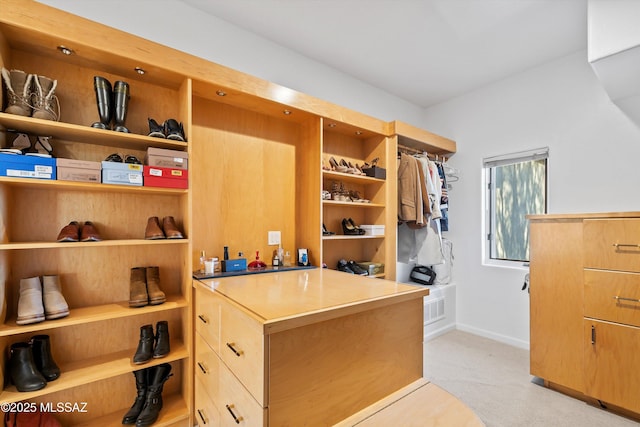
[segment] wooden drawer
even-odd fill
[[[217,386],[219,370],[220,360],[216,353],[213,350],[206,342],[200,334],[196,332],[195,337],[195,355],[194,359],[195,363],[194,370],[197,383],[200,383],[208,395],[215,401],[218,397],[218,390]]]
[[[584,270],[584,316],[597,319],[636,326],[640,326],[640,274],[597,270]]]
[[[223,301],[221,305],[221,316],[220,357],[233,373],[251,393],[260,404],[266,407],[265,376],[266,375],[264,338],[261,324],[230,303]]]
[[[220,414],[212,400],[204,389],[204,385],[197,381],[195,385],[195,419],[199,427],[221,427],[221,418]]]
[[[640,219],[586,219],[584,223],[584,267],[591,268],[640,272]]]
[[[220,297],[216,295],[211,291],[197,287],[195,301],[195,318],[196,330],[213,349],[218,353],[220,352],[220,315],[221,311],[220,307],[221,303]]]

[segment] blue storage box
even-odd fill
[[[115,184],[137,186],[143,186],[143,166],[138,164],[134,164],[114,162],[102,161],[102,183],[109,184]]]
[[[32,178],[56,180],[56,159],[37,156],[32,156],[13,154],[0,153],[0,176],[24,178]]]
[[[240,258],[236,259],[222,260],[222,271],[224,272],[239,271],[243,271],[247,269],[247,262],[246,258]]]

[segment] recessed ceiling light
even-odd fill
[[[217,90],[216,93],[219,96],[226,96],[226,92],[225,92],[221,90]]]
[[[337,125],[334,123],[330,123],[329,122],[328,127],[335,128]]]
[[[134,69],[138,74],[143,75],[147,72],[142,68],[140,67],[135,67]]]
[[[283,113],[286,115],[291,115],[292,113],[292,111],[287,109],[283,110]]]
[[[70,55],[74,54],[74,51],[72,49],[62,45],[57,46],[57,48],[59,51],[65,55]]]
[[[359,131],[355,131],[355,134],[358,135],[362,135],[363,133],[364,132],[357,130]]]

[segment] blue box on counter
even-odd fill
[[[246,258],[238,258],[240,259],[235,259],[223,260],[221,268],[223,272],[238,271],[243,271],[247,269],[247,262]]]
[[[102,183],[109,184],[115,184],[137,186],[143,186],[143,165],[136,164],[102,161]]]
[[[24,178],[34,178],[41,179],[56,180],[56,159],[37,156],[30,156],[18,154],[14,154],[0,153],[0,176]]]

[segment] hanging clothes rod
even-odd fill
[[[428,158],[435,161],[443,161],[443,162],[447,160],[445,156],[436,154],[431,154],[423,150],[418,149],[411,147],[405,146],[401,144],[397,145],[399,152],[403,152],[410,155],[419,154],[423,155],[426,153]]]

